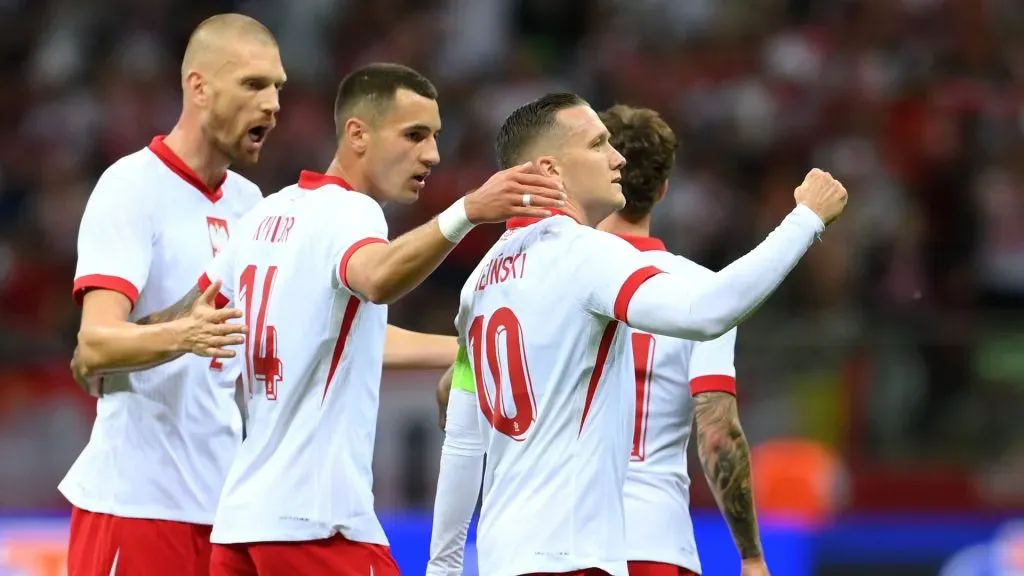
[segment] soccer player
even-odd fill
[[[211,571],[215,576],[368,575],[384,576],[399,573],[372,505],[372,460],[388,305],[422,283],[475,223],[501,221],[516,216],[544,217],[565,198],[555,178],[538,175],[526,164],[500,172],[431,221],[390,242],[381,203],[414,201],[439,158],[436,137],[441,128],[435,87],[416,71],[395,64],[373,64],[354,71],[341,82],[335,106],[338,148],[326,173],[302,172],[298,183],[268,197],[243,218],[232,241],[212,262],[198,284],[202,290],[212,281],[223,281],[219,304],[238,303],[251,330],[245,347],[243,377],[248,393],[248,435],[230,469],[214,520]]]
[[[118,160],[101,175],[88,202],[80,228],[73,295],[83,308],[73,369],[80,382],[105,376],[91,439],[58,488],[73,506],[68,557],[69,576],[122,574],[146,576],[206,574],[208,570],[210,525],[227,467],[240,441],[241,421],[234,399],[233,384],[216,371],[235,353],[226,347],[242,342],[244,327],[223,322],[241,314],[236,311],[215,312],[203,298],[184,309],[192,312],[172,322],[156,324],[143,318],[164,308],[189,289],[215,253],[223,248],[235,222],[263,197],[255,185],[227,168],[231,163],[255,163],[279,110],[278,92],[286,79],[275,39],[260,22],[239,14],[222,14],[203,21],[191,35],[180,69],[184,103],[179,121],[166,137],[157,136],[147,147]],[[171,362],[186,351],[196,353]]]
[[[630,576],[685,576],[701,572],[689,509],[689,480],[686,451],[693,422],[697,432],[698,453],[711,489],[738,546],[744,576],[767,576],[752,495],[749,448],[737,414],[734,357],[736,328],[713,340],[702,342],[665,337],[633,329],[630,336],[635,377],[635,413],[632,430],[633,441],[624,494],[627,557]],[[673,131],[655,111],[618,105],[599,115],[611,134],[611,143],[626,159],[621,184],[626,206],[603,220],[597,229],[613,233],[647,254],[648,261],[662,269],[691,278],[706,278],[714,273],[689,260],[666,252],[664,243],[650,235],[651,209],[665,196],[678,142]]]
[[[483,454],[487,455],[477,547],[481,573],[495,576],[535,574],[628,575],[623,494],[633,434],[635,392],[630,337],[623,325],[658,335],[705,341],[721,337],[752,312],[773,292],[827,224],[840,215],[846,204],[846,190],[828,174],[813,169],[794,193],[797,207],[757,248],[716,274],[693,278],[650,265],[643,253],[621,239],[592,228],[626,204],[619,183],[623,157],[611,144],[608,130],[587,103],[573,94],[550,94],[515,110],[501,127],[497,147],[502,167],[532,159],[540,172],[560,179],[569,197],[560,215],[544,219],[515,219],[468,280],[462,292],[456,325],[475,381],[475,395],[453,384],[449,402],[431,548],[430,574],[458,573],[465,530],[472,508]]]

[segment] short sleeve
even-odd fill
[[[145,191],[125,177],[107,170],[97,182],[87,203],[80,226],[78,241],[78,257],[73,290],[73,299],[81,305],[85,293],[94,289],[104,289],[116,291],[127,297],[134,307],[147,281],[151,263],[153,240],[153,222]]]
[[[225,307],[234,300],[237,280],[234,264],[237,242],[229,240],[225,248],[219,251],[207,266],[205,271],[199,279],[198,284],[199,291],[204,292],[214,282],[218,280],[222,282],[220,291],[216,297],[216,307],[220,309]]]
[[[737,329],[733,328],[716,339],[694,343],[689,364],[690,391],[692,395],[708,392],[724,392],[735,395],[736,391],[734,356]]]
[[[647,280],[664,272],[661,268],[653,265],[636,249],[620,238],[604,232],[584,228],[585,233],[576,241],[572,252],[580,255],[579,266],[576,270],[574,283],[583,291],[583,306],[593,314],[628,323],[627,314],[632,297]]]
[[[387,243],[388,230],[386,220],[379,204],[370,197],[360,193],[347,191],[338,193],[343,195],[339,208],[344,219],[343,224],[331,226],[327,229],[331,234],[331,258],[330,265],[333,270],[334,286],[355,294],[348,284],[346,273],[349,260],[354,253],[366,245],[377,243]]]

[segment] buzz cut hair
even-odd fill
[[[635,221],[648,215],[657,201],[661,188],[668,178],[674,166],[678,144],[677,137],[667,123],[656,111],[646,108],[636,108],[624,105],[616,105],[598,114],[611,134],[610,144],[626,158],[626,163],[621,169],[621,188],[627,204],[618,212],[628,220]]]
[[[588,102],[578,95],[571,93],[550,93],[519,107],[508,116],[500,128],[496,140],[496,155],[501,169],[507,169],[525,161],[526,157],[538,140],[556,130],[558,126],[557,115],[559,111],[580,106],[589,106]]]
[[[371,123],[377,120],[393,104],[398,91],[404,89],[431,100],[437,100],[438,92],[433,83],[423,75],[409,67],[394,63],[373,63],[357,69],[347,75],[339,84],[334,107],[334,116],[336,128],[336,137],[340,140],[344,134],[345,123],[351,118],[363,114],[367,115],[365,119]]]

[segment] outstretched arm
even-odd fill
[[[389,324],[387,328],[383,364],[384,369],[397,370],[418,370],[443,369],[452,365],[455,360],[458,349],[457,339],[453,336],[422,333],[403,329]]]
[[[455,246],[477,223],[502,221],[515,216],[543,217],[551,213],[543,208],[562,205],[564,197],[556,181],[530,172],[530,166],[523,165],[497,173],[481,187],[460,199],[438,217],[406,233],[390,243],[373,242],[358,246],[343,265],[342,280],[352,291],[377,304],[393,303],[419,285],[439,265]],[[532,196],[531,208],[522,206],[521,200],[526,193]]]
[[[694,413],[699,457],[710,487],[732,535],[742,560],[761,560],[763,555],[753,497],[749,447],[739,420],[735,396],[726,392],[714,391],[697,394],[694,398],[695,406]]]

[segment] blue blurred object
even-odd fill
[[[960,516],[916,516],[879,515],[843,518],[828,528],[817,530],[794,523],[762,519],[762,539],[772,573],[789,576],[811,576],[820,565],[843,566],[864,568],[907,565],[940,565],[948,559],[947,569],[959,568],[947,576],[1016,576],[1024,565],[1024,524],[1011,518],[987,518]],[[37,576],[50,575],[32,567],[30,554],[61,555],[65,551],[69,519],[62,515],[0,516],[0,575]],[[393,554],[403,573],[422,574],[429,555],[431,517],[427,512],[383,514],[381,519],[392,545]],[[702,513],[695,516],[694,523],[704,574],[708,576],[739,574],[739,559],[725,523],[718,514]],[[470,545],[466,553],[467,576],[476,576],[475,526],[470,529]]]

